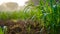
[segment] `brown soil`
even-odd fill
[[[7,26],[8,29],[7,34],[46,34],[45,28],[40,26],[40,24],[30,20],[25,21],[21,20],[18,20],[14,22],[15,21],[10,20],[4,21],[0,20],[0,26]],[[30,29],[29,30],[29,28],[30,28]],[[41,32],[41,30],[42,30],[42,31]]]

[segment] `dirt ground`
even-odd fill
[[[41,27],[39,23],[29,20],[25,21],[21,20],[13,21],[13,20],[1,21],[0,19],[0,26],[7,26],[7,30],[8,29],[6,33],[7,34],[46,34],[46,31],[44,27]]]

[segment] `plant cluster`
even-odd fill
[[[0,12],[0,20],[9,20],[11,19],[20,20],[18,19],[23,20],[31,20],[35,22],[40,24],[41,27],[42,25],[42,29],[41,28],[40,33],[43,28],[44,29],[46,30],[47,34],[60,34],[59,30],[60,32],[60,0],[40,0],[39,3],[40,4],[36,6],[35,7],[33,3],[28,4],[28,6],[26,6],[24,10],[20,11],[16,11],[9,13],[11,12]],[[28,28],[28,32],[30,32],[30,25]],[[38,1],[39,0],[37,0],[37,1]]]

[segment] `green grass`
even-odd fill
[[[49,0],[43,1],[45,0],[40,0],[40,4],[38,6],[34,6],[34,4],[31,6],[32,3],[25,8],[25,9],[21,11],[11,12],[12,13],[8,12],[0,12],[0,20],[4,20],[15,19],[27,20],[38,21],[40,24],[41,25],[44,27],[46,27],[47,33],[48,34],[59,34],[60,28],[60,2],[59,4],[60,1],[58,0],[58,2],[55,1],[57,0]],[[28,28],[29,30],[30,32],[30,28]],[[33,8],[30,8],[31,7]],[[43,22],[40,22],[41,21]]]
[[[1,27],[0,28],[0,34],[4,34],[4,33]]]

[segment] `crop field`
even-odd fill
[[[4,11],[0,11],[0,34],[60,34],[60,0],[39,0],[39,3],[39,4],[35,6],[33,2],[31,0],[29,4],[28,2],[28,4],[23,10],[17,11],[11,11],[13,12],[6,11],[8,12]],[[37,1],[38,1],[38,0],[37,0]]]

